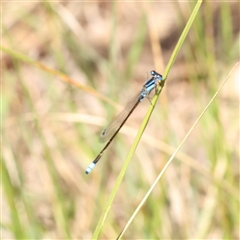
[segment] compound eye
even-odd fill
[[[150,73],[153,77],[156,73],[153,69]]]

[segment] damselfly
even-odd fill
[[[127,120],[132,113],[138,105],[144,98],[148,97],[152,90],[155,89],[155,92],[161,81],[163,76],[153,70],[149,73],[153,76],[147,81],[146,81],[142,88],[142,90],[132,98],[121,113],[103,130],[100,136],[100,142],[104,142],[108,141],[104,148],[101,151],[95,159],[88,167],[84,173],[89,174],[95,166],[102,156],[104,152],[110,144],[120,130]]]

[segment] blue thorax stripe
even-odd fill
[[[152,78],[146,82],[144,86],[146,87],[146,92],[151,92],[152,89],[156,87],[156,80],[153,78]]]

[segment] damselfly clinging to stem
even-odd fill
[[[89,174],[95,166],[100,159],[107,148],[120,130],[127,120],[132,113],[138,105],[144,98],[148,97],[152,90],[155,89],[155,93],[156,95],[156,90],[157,88],[160,84],[162,80],[162,75],[161,75],[153,70],[150,73],[152,76],[143,86],[141,91],[131,99],[124,109],[102,132],[100,136],[100,142],[104,142],[108,141],[104,148],[101,151],[95,159],[88,167],[84,173]]]

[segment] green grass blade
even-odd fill
[[[141,125],[137,135],[131,148],[122,168],[120,174],[119,174],[112,192],[99,221],[96,228],[92,239],[98,239],[101,230],[110,208],[115,197],[118,189],[120,185],[133,155],[137,147],[143,133],[146,127],[151,115],[153,111],[159,96],[162,90],[163,86],[160,86],[158,93],[154,97],[147,113]],[[173,52],[168,64],[164,73],[163,79],[165,80],[166,79],[171,68],[186,37],[193,22],[198,12],[202,2],[202,0],[199,0],[196,5],[184,30]]]
[[[9,227],[16,238],[22,238],[22,239],[26,238],[25,232],[23,227],[15,200],[17,198],[17,194],[15,189],[12,185],[10,176],[4,161],[1,159],[0,161],[1,165],[1,169],[2,177],[1,177],[3,189],[5,194],[6,198],[11,210],[10,214],[11,218],[12,221],[10,226]]]

